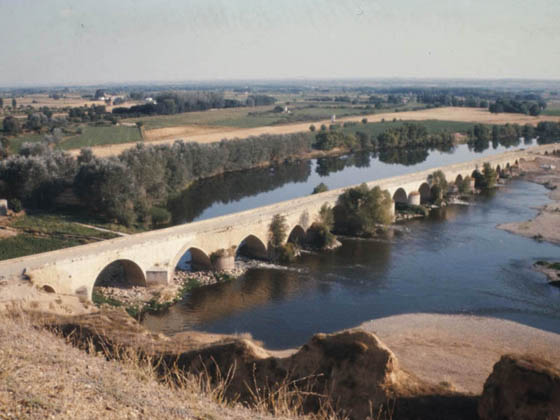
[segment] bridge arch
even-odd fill
[[[421,203],[427,203],[431,201],[432,194],[431,193],[431,189],[428,183],[424,182],[425,183],[422,183],[418,189],[418,191],[420,194]]]
[[[172,262],[171,267],[174,271],[177,267],[178,268],[186,270],[197,270],[210,269],[212,266],[209,255],[202,249],[200,248],[187,245],[176,255]]]
[[[135,286],[146,286],[146,278],[144,273],[138,264],[131,260],[125,259],[118,259],[108,264],[100,271],[95,280],[93,287],[102,286],[127,288]]]
[[[408,197],[406,191],[401,187],[397,189],[393,195],[393,201],[395,201],[395,203],[407,203],[408,201]]]
[[[267,248],[265,244],[261,239],[256,236],[251,234],[245,237],[240,243],[237,248],[236,256],[240,255],[245,256],[251,258],[263,259],[267,259],[268,255]]]
[[[293,243],[298,244],[300,245],[304,243],[305,239],[306,233],[303,227],[299,225],[295,225],[288,236],[288,237],[287,241]]]

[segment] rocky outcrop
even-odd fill
[[[548,362],[525,355],[504,355],[495,365],[492,373],[485,382],[483,393],[479,403],[478,412],[481,420],[500,419],[546,419],[555,420],[560,418],[560,371]]]

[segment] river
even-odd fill
[[[398,314],[422,312],[471,314],[504,318],[539,328],[560,333],[560,289],[549,286],[544,277],[530,268],[536,260],[558,258],[560,247],[517,236],[495,228],[496,224],[528,219],[536,214],[534,207],[548,203],[546,191],[542,186],[514,179],[492,194],[478,197],[472,206],[452,206],[433,212],[428,219],[410,221],[400,225],[401,233],[387,238],[372,240],[343,240],[343,246],[333,252],[304,254],[296,263],[287,267],[265,266],[251,269],[241,278],[232,282],[198,289],[163,315],[146,317],[144,325],[151,329],[169,334],[189,329],[220,333],[238,333],[247,332],[270,348],[279,349],[301,345],[315,332],[331,332],[355,326],[367,320]],[[466,147],[453,154],[431,152],[426,160],[410,166],[384,164],[370,157],[369,166],[358,167],[349,165],[322,178],[316,170],[322,164],[315,160],[307,163],[309,171],[306,179],[287,181],[270,191],[263,191],[226,203],[215,202],[200,212],[196,220],[270,203],[270,196],[276,201],[306,194],[321,180],[332,188],[469,159]],[[489,149],[486,153],[501,151]]]

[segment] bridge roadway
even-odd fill
[[[149,286],[168,282],[173,275],[179,260],[189,250],[194,261],[203,264],[210,264],[210,255],[216,251],[244,245],[253,255],[265,257],[267,253],[268,227],[274,215],[279,214],[286,216],[290,232],[304,233],[314,220],[323,204],[333,205],[346,187],[219,217],[129,236],[4,261],[0,261],[0,278],[27,275],[39,288],[45,286],[59,293],[83,295],[91,298],[94,285],[100,273],[111,264],[119,261],[129,282]],[[378,186],[389,191],[395,199],[402,200],[403,195],[410,197],[410,193],[428,191],[427,177],[436,170],[442,170],[449,182],[472,174],[477,169],[481,169],[485,162],[490,163],[492,167],[502,169],[513,165],[521,159],[531,160],[546,151],[560,150],[560,145],[544,145],[495,155],[409,174],[377,180],[368,183],[369,187]]]

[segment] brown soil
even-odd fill
[[[536,125],[539,121],[560,121],[560,116],[545,116],[533,117],[520,114],[493,114],[484,109],[470,108],[447,107],[426,110],[375,114],[371,115],[340,118],[337,122],[354,121],[360,121],[365,117],[370,122],[379,122],[384,119],[389,121],[395,118],[403,120],[434,120],[476,122],[491,124],[499,124],[512,123]],[[198,127],[190,126],[168,128],[145,131],[146,139],[153,144],[169,144],[179,139],[202,143],[216,142],[224,139],[243,138],[265,134],[284,134],[308,131],[310,124],[317,126],[323,124],[330,125],[330,120],[273,126],[269,126],[245,129],[229,127],[202,128],[200,132]],[[116,155],[136,144],[134,142],[114,145],[94,147],[92,149],[97,156],[107,156]],[[80,151],[71,151],[77,155]]]

